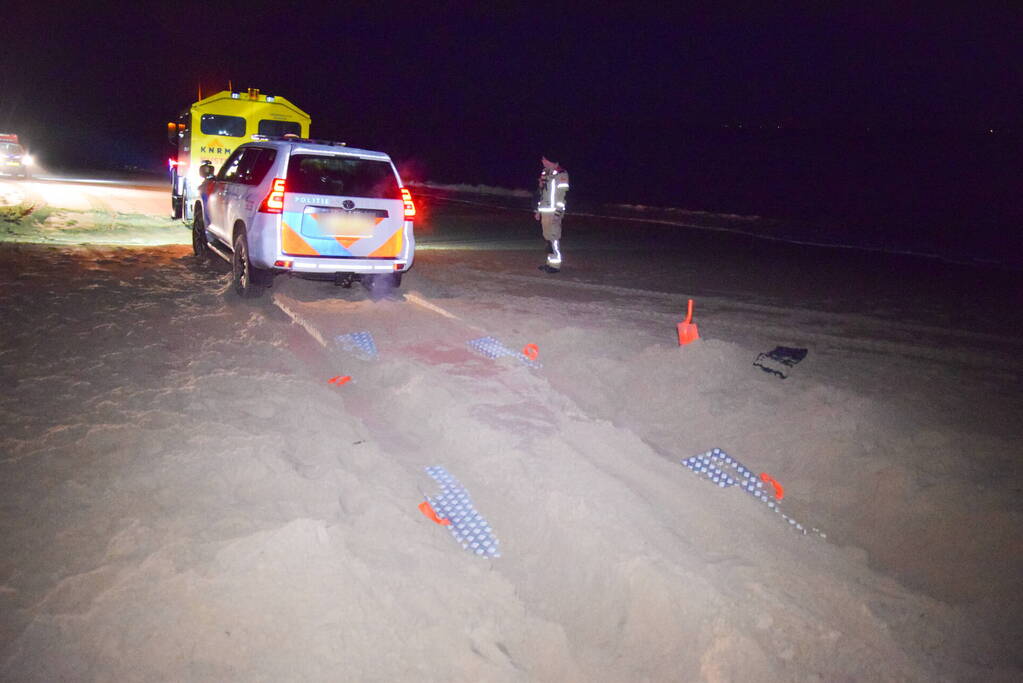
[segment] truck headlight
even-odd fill
[[[35,158],[30,154],[24,154],[21,158],[23,165],[30,166],[35,164]]]

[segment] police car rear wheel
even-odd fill
[[[251,263],[248,250],[246,234],[244,228],[239,227],[236,233],[233,247],[232,264],[232,277],[234,288],[237,294],[244,298],[254,298],[260,296],[264,289],[264,280],[262,271],[254,267]]]
[[[192,240],[193,252],[197,262],[203,264],[208,263],[210,251],[205,229],[203,214],[201,207],[197,207],[194,216],[192,226]]]

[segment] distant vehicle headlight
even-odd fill
[[[35,161],[34,157],[30,154],[24,154],[22,157],[22,161],[24,165],[34,165]]]

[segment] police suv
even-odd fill
[[[279,273],[328,280],[347,287],[357,279],[370,289],[399,287],[403,273],[413,265],[415,206],[389,156],[381,152],[352,148],[340,143],[291,137],[259,139],[239,146],[214,175],[211,163],[201,167],[203,180],[194,206],[192,228],[194,255],[204,263],[212,251],[231,263],[234,288],[241,297],[258,297]]]

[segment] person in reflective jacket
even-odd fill
[[[558,273],[562,262],[561,245],[562,221],[566,206],[565,200],[569,186],[569,174],[555,161],[551,161],[542,156],[541,161],[543,167],[538,182],[538,201],[534,218],[540,221],[544,238],[547,243],[547,254],[546,263],[538,268],[548,273]]]

